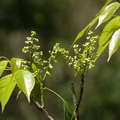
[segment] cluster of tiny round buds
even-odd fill
[[[88,33],[88,34],[90,37],[93,33],[94,32],[90,30]]]
[[[46,71],[46,73],[48,76],[52,76],[50,72],[48,71]]]
[[[49,63],[49,68],[52,69],[54,67],[50,64]]]
[[[32,48],[34,50],[39,50],[40,46],[36,45],[33,45]]]
[[[82,53],[81,54],[81,49],[78,44],[74,44],[73,48],[74,54],[74,56],[71,56],[69,52],[66,49],[58,47],[60,46],[60,43],[56,43],[53,48],[53,50],[49,51],[50,55],[51,56],[47,59],[49,60],[42,60],[41,56],[43,55],[43,51],[37,52],[39,50],[40,46],[34,44],[34,41],[38,42],[39,40],[36,38],[33,37],[36,35],[36,32],[32,31],[31,33],[31,37],[27,37],[27,41],[25,43],[28,45],[29,43],[29,46],[26,46],[23,48],[23,52],[26,53],[32,53],[32,57],[33,63],[37,64],[38,65],[43,65],[43,70],[47,76],[48,75],[51,76],[51,73],[48,71],[53,68],[52,62],[57,62],[56,57],[58,52],[62,54],[67,63],[69,67],[73,66],[75,70],[77,70],[80,74],[84,74],[86,69],[92,69],[94,66],[96,54],[94,53],[93,52],[95,48],[95,44],[97,39],[98,39],[98,36],[93,36],[92,37],[93,33],[91,30],[88,34],[89,36],[85,39],[90,40],[84,44],[83,43],[84,49]],[[35,77],[38,73],[38,71],[35,71],[34,73]],[[23,66],[26,70],[27,68]]]
[[[31,31],[31,37],[35,36],[36,34],[36,32],[35,31]]]
[[[30,46],[29,48],[29,46],[25,46],[22,50],[23,53],[28,53],[29,51]]]
[[[33,44],[33,41],[29,40],[24,42],[27,44]],[[27,39],[28,39],[28,38],[27,37]]]

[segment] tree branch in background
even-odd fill
[[[42,112],[47,119],[48,120],[54,120],[49,114],[45,108],[43,107],[45,106],[42,106],[38,103],[40,102],[38,102],[33,98],[31,98],[31,99],[33,103],[36,107],[37,108]]]

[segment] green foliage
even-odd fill
[[[80,46],[75,44],[73,47],[74,56],[70,52],[70,50],[66,50],[65,48],[61,48],[59,43],[56,43],[53,47],[53,49],[49,51],[50,56],[47,60],[43,60],[42,55],[43,57],[43,51],[40,51],[40,46],[36,45],[36,42],[40,41],[36,37],[35,39],[36,32],[32,31],[30,37],[27,37],[27,39],[25,42],[26,46],[22,49],[22,52],[26,54],[27,52],[30,56],[30,61],[25,60],[18,58],[12,58],[10,61],[8,60],[1,61],[1,75],[8,67],[12,74],[4,76],[0,81],[1,83],[1,89],[0,91],[1,97],[0,101],[2,105],[2,111],[3,111],[16,85],[19,87],[20,91],[24,93],[28,100],[28,102],[30,102],[32,98],[40,97],[40,102],[43,107],[45,105],[44,100],[44,91],[47,87],[44,87],[44,80],[45,80],[47,76],[52,76],[51,71],[53,67],[52,62],[56,63],[57,62],[56,58],[59,52],[60,53],[61,53],[69,67],[73,67],[76,71],[77,74],[82,78],[84,77],[88,69],[92,69],[94,67],[95,57],[96,59],[96,54],[94,53],[96,40],[98,39],[98,36],[93,36],[93,32],[90,31],[88,34],[90,36],[86,37],[88,41],[84,44],[83,45],[84,49],[82,52],[82,49],[78,47]],[[55,94],[60,98],[62,99],[64,106],[64,118],[65,120],[70,119],[74,119],[73,114],[74,109],[71,105],[55,92],[48,88],[47,89]],[[4,98],[3,94],[3,92],[5,96],[6,95]],[[7,65],[8,61],[9,63],[7,67]],[[7,95],[8,91],[10,91],[9,94],[8,93]]]
[[[89,23],[83,30],[79,32],[72,45],[72,47],[75,43],[75,42],[79,41],[77,40],[79,39],[84,35],[86,31],[90,29],[97,21],[98,19],[98,15],[94,20]]]
[[[15,72],[14,77],[16,81],[18,86],[20,89],[26,96],[28,100],[29,103],[30,101],[30,95],[33,88],[35,84],[35,80],[33,74],[30,72],[26,70],[19,70]]]
[[[112,3],[104,8],[100,13],[98,16],[99,16],[98,23],[98,24],[96,28],[100,26],[101,24],[110,19],[115,12],[120,6],[120,4],[117,2],[113,2],[115,3]]]
[[[71,105],[66,101],[62,102],[64,103],[64,120],[74,120],[75,119],[73,113],[74,110],[73,109]]]
[[[12,76],[12,74],[8,74],[10,75],[7,75],[0,79],[0,100],[2,107],[2,113],[3,111],[5,107],[5,106],[10,98],[11,95],[16,85],[16,81],[15,80]]]
[[[110,42],[110,39],[114,32],[118,29],[119,29],[120,25],[120,20],[119,22],[120,17],[119,16],[114,18],[109,22],[108,23],[104,28],[100,36],[99,41],[99,47],[97,52],[98,56],[102,53],[102,48],[104,50]]]
[[[40,41],[35,37],[37,32],[33,31],[31,32],[31,36],[26,38],[28,39],[25,41],[25,45],[26,44],[22,50],[22,52],[26,54],[26,53],[30,55],[30,60],[26,60],[18,58],[13,58],[9,60],[5,57],[1,56],[0,58],[5,60],[1,60],[0,65],[0,76],[2,76],[0,80],[0,100],[2,107],[2,112],[4,111],[5,107],[11,96],[16,86],[18,86],[18,87],[23,94],[27,97],[28,102],[33,104],[43,112],[48,119],[48,114],[44,108],[45,107],[44,96],[44,91],[46,90],[50,91],[60,98],[63,102],[64,114],[64,120],[72,120],[77,119],[78,109],[79,108],[82,97],[84,85],[84,78],[86,74],[89,69],[93,69],[95,66],[96,59],[100,56],[107,46],[109,45],[109,52],[108,61],[109,61],[112,55],[117,51],[120,46],[120,16],[115,16],[115,18],[111,18],[113,17],[113,15],[120,6],[120,2],[115,2],[111,3],[110,4],[111,0],[108,0],[101,10],[100,11],[93,20],[93,21],[88,24],[77,36],[74,41],[71,47],[71,49],[67,50],[65,48],[61,48],[59,42],[54,45],[52,50],[49,50],[49,54],[50,54],[49,58],[46,60],[43,59],[43,51],[40,50],[40,46],[36,43]],[[72,85],[72,90],[74,98],[73,97],[74,108],[65,100],[57,93],[51,89],[47,87],[45,87],[44,82],[46,80],[47,76],[52,76],[51,69],[53,69],[53,63],[57,63],[57,56],[59,53],[62,55],[66,62],[69,67],[73,67],[73,68],[76,72],[75,76],[76,75],[77,75],[81,78],[79,82],[80,84],[80,90],[78,100],[76,99],[77,97],[74,89],[74,85]],[[101,33],[100,36],[96,35],[97,36],[94,36],[92,31],[90,30],[95,24],[98,20],[98,25],[94,28],[96,29],[102,25],[106,21],[110,20]],[[82,47],[83,49],[80,48],[78,44],[74,43],[84,35],[87,30],[88,36],[86,37],[87,41],[84,45],[83,43]],[[4,76],[3,72],[7,70],[8,70],[12,73],[10,74]],[[98,41],[99,45],[97,52],[95,52],[95,46],[97,41]],[[38,96],[40,99],[39,104],[35,100]],[[71,54],[71,50],[73,50],[72,52]]]
[[[13,73],[13,76],[15,72],[20,69],[21,65],[21,59],[17,58],[12,58],[10,62],[11,62],[12,75]]]
[[[0,76],[1,76],[7,65],[8,61],[6,60],[2,61],[0,63]]]
[[[47,90],[53,93],[62,100],[63,104],[64,114],[64,120],[74,120],[75,118],[73,114],[74,109],[73,108],[71,105],[58,94],[54,91],[46,87],[44,87],[44,90]]]
[[[109,55],[108,62],[111,56],[112,56],[115,51],[117,51],[120,46],[120,29],[119,29],[115,31],[111,38],[111,40],[109,46]]]
[[[75,39],[73,43],[73,44],[84,35],[85,32],[89,29],[98,21],[98,23],[96,27],[94,28],[96,29],[103,23],[109,20],[111,21],[105,26],[100,36],[99,43],[99,47],[97,52],[98,58],[109,44],[109,51],[108,62],[109,60],[115,51],[118,49],[119,45],[119,38],[117,33],[119,32],[120,24],[120,19],[119,21],[120,17],[119,16],[115,16],[115,17],[116,18],[112,18],[114,16],[113,15],[120,6],[120,3],[118,2],[114,2],[110,4],[108,4],[112,1],[111,0],[107,0],[106,4],[103,7],[97,15],[93,20],[93,21],[88,24],[88,26],[87,26],[81,31],[79,33]],[[110,19],[111,17],[112,19],[113,20],[110,20]],[[114,44],[114,48],[113,46]]]
[[[34,82],[35,82],[33,75],[28,71],[22,70],[20,70],[21,64],[21,59],[17,58],[13,58],[9,61],[5,61],[1,61],[2,66],[1,64],[1,73],[3,73],[3,71],[7,70],[11,70],[12,74],[9,74],[1,78],[0,81],[1,85],[0,83],[0,99],[1,97],[0,101],[2,105],[2,111],[4,110],[5,106],[10,98],[11,95],[16,85],[18,85],[19,86],[21,91],[25,94],[28,99],[29,103],[30,101],[30,95],[31,91],[34,86]],[[10,66],[7,66],[7,63],[9,62],[10,64]]]

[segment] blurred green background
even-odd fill
[[[41,48],[44,52],[45,58],[49,57],[47,51],[57,42],[61,43],[61,46],[68,49],[71,44],[80,30],[81,30],[94,18],[96,14],[104,4],[105,0],[51,0],[1,0],[0,3],[0,56],[4,55],[8,57],[8,58],[15,57],[25,58],[28,59],[28,56],[23,54],[21,50],[23,47],[27,36],[30,36],[30,31],[35,30],[40,41]],[[120,67],[120,59],[119,55],[120,51],[117,51],[113,56],[109,63],[107,63],[108,51],[107,49],[96,63],[96,66],[93,70],[89,71],[85,79],[85,88],[81,105],[80,110],[80,114],[81,120],[120,120],[120,73],[119,75]],[[64,98],[72,104],[72,94],[70,86],[71,81],[74,80],[76,87],[76,91],[78,91],[79,85],[79,77],[74,78],[74,71],[66,66],[65,62],[61,56],[58,56],[59,62],[54,66],[53,73],[53,78],[47,78],[45,84],[48,87],[54,90],[58,93]],[[44,116],[33,106],[28,104],[25,96],[21,94],[17,101],[15,100],[19,89],[16,89],[5,109],[4,113],[0,113],[0,120],[45,120]],[[45,98],[46,108],[55,120],[63,120],[62,101],[53,94],[48,91],[45,91]],[[86,41],[83,37],[78,43],[81,44]],[[101,33],[102,27],[96,32]]]

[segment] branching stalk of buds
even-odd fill
[[[84,86],[84,78],[86,74],[87,70],[94,68],[95,58],[97,57],[95,53],[94,54],[96,40],[98,39],[98,36],[93,36],[93,32],[91,30],[88,34],[89,36],[87,37],[88,43],[87,41],[84,45],[83,43],[83,52],[82,49],[76,44],[74,44],[73,49],[74,55],[70,55],[70,51],[66,50],[65,48],[61,48],[59,43],[56,43],[53,47],[53,49],[49,51],[50,57],[49,56],[48,60],[43,60],[42,55],[43,57],[43,51],[39,51],[40,47],[34,43],[39,41],[36,37],[35,39],[36,32],[32,31],[31,33],[31,37],[27,37],[27,41],[25,41],[25,44],[28,44],[22,50],[23,53],[29,53],[30,55],[30,61],[23,60],[22,65],[22,69],[26,69],[33,73],[34,76],[36,81],[35,80],[36,84],[35,87],[32,92],[31,96],[32,100],[36,107],[36,103],[38,103],[39,102],[35,102],[35,98],[40,95],[40,99],[41,105],[48,114],[44,107],[45,106],[44,99],[44,85],[43,83],[47,76],[52,76],[51,71],[50,71],[53,67],[52,63],[55,62],[55,63],[57,62],[56,58],[58,53],[61,53],[69,67],[73,67],[75,69],[76,73],[76,75],[78,74],[80,78],[80,91],[78,97],[75,92],[75,88],[73,82],[72,82],[71,86],[73,97],[74,108],[74,112],[75,120],[79,120],[79,109],[81,102],[83,94]],[[36,86],[38,86],[37,90],[36,87]],[[48,117],[47,115],[46,118]]]

